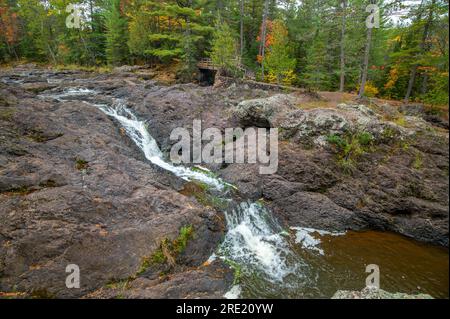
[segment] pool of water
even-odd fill
[[[320,291],[317,297],[331,297],[338,290],[360,290],[365,287],[366,278],[369,274],[365,272],[367,264],[375,264],[379,266],[380,274],[380,288],[390,292],[400,292],[412,294],[425,293],[435,298],[449,298],[449,252],[447,248],[421,243],[397,234],[373,231],[357,232],[349,231],[343,236],[320,236],[320,247],[323,251],[323,256],[316,251],[300,252],[311,266],[315,267],[318,271],[317,285]]]

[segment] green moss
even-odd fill
[[[394,120],[394,123],[400,126],[405,127],[407,126],[407,123],[404,117],[402,116],[399,117]]]
[[[19,186],[21,187],[17,187],[9,189],[1,193],[7,194],[14,195],[25,195],[29,194],[33,191],[30,187],[26,186]]]
[[[55,295],[44,288],[39,288],[41,289],[36,289],[32,291],[30,295],[32,299],[54,299],[55,297]]]
[[[9,121],[12,119],[15,113],[16,112],[14,108],[9,108],[5,109],[0,109],[0,120]]]
[[[57,138],[63,136],[63,134],[61,133],[49,136],[44,134],[42,131],[38,130],[33,130],[29,132],[28,133],[26,136],[35,142],[39,143],[43,143]]]
[[[148,260],[147,265],[144,265],[145,268],[149,268],[147,267],[151,264],[161,264],[165,262],[166,260],[166,256],[165,258],[163,251],[162,253],[162,249],[158,249],[154,254],[153,253],[150,260]]]
[[[382,138],[388,140],[393,139],[397,136],[397,132],[391,127],[387,127],[383,130],[382,134]]]
[[[203,193],[198,193],[194,194],[194,196],[199,203],[204,206],[211,207],[217,210],[221,210],[227,207],[228,203],[226,200],[220,197],[206,193],[207,192],[201,192]]]
[[[111,289],[119,289],[123,290],[127,289],[130,281],[129,277],[128,279],[114,280],[113,280],[108,283],[107,283],[105,287]]]
[[[423,168],[423,157],[421,153],[420,152],[416,152],[414,160],[412,164],[412,167],[417,170],[419,170]]]
[[[193,235],[194,231],[192,226],[190,225],[188,226],[183,226],[180,230],[179,236],[178,237],[174,242],[174,247],[176,251],[176,252],[181,253],[184,251],[187,245],[188,241]]]
[[[88,162],[82,159],[77,159],[75,165],[76,169],[80,170],[84,170],[88,168]]]
[[[221,210],[227,207],[228,203],[226,200],[213,194],[210,190],[210,186],[204,183],[196,181],[193,181],[186,184],[184,188],[180,193],[186,196],[191,196],[195,198],[197,202],[204,206],[211,207],[217,210]],[[231,190],[235,190],[231,186],[230,187]]]

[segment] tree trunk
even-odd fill
[[[422,94],[426,94],[428,90],[428,76],[429,75],[425,74],[423,76],[421,88],[421,92]]]
[[[365,91],[365,87],[367,79],[368,67],[369,61],[370,51],[372,36],[372,28],[368,28],[367,35],[365,50],[364,60],[363,65],[363,69],[362,71],[361,82],[358,97],[361,98],[363,97]]]
[[[413,88],[416,77],[417,69],[417,64],[414,64],[411,69],[410,73],[410,77],[408,85],[406,94],[404,100],[406,103],[409,101],[411,93],[412,93],[412,88]]]
[[[262,23],[261,48],[261,53],[262,61],[261,59],[262,73],[262,81],[264,81],[264,64],[265,52],[266,40],[267,20],[268,14],[269,0],[265,0]]]
[[[432,0],[429,10],[426,24],[425,24],[421,42],[419,46],[419,54],[423,53],[425,51],[426,43],[428,36],[429,30],[431,26],[433,18],[433,10],[435,3],[436,0]],[[404,100],[405,103],[409,102],[409,101],[416,78],[417,73],[417,69],[419,65],[417,63],[412,66],[408,85]],[[419,21],[420,19],[420,14],[419,16]]]
[[[340,50],[340,84],[339,91],[342,92],[344,91],[345,81],[345,44],[346,22],[346,0],[342,0],[342,24],[341,29]]]
[[[241,61],[242,61],[244,49],[244,0],[240,0],[240,53]]]
[[[93,1],[91,0],[89,2],[90,11],[91,27],[92,32],[96,31],[95,30],[94,21],[93,15],[94,17],[93,6]]]

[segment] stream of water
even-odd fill
[[[228,204],[224,212],[227,224],[227,230],[224,239],[211,259],[222,258],[236,271],[236,283],[225,296],[229,298],[300,298],[331,297],[338,289],[361,290],[365,284],[365,265],[374,263],[379,265],[381,270],[381,287],[391,292],[428,293],[435,297],[448,297],[448,249],[421,244],[398,235],[376,232],[362,232],[331,233],[325,231],[299,227],[284,229],[265,206],[258,202],[234,202],[230,194],[232,186],[210,172],[172,164],[167,160],[148,130],[146,122],[138,118],[126,105],[126,101],[112,98],[110,103],[96,103],[93,99],[98,92],[83,88],[72,88],[63,90],[55,90],[41,94],[41,98],[51,98],[61,101],[76,100],[92,105],[120,123],[130,138],[142,151],[149,162],[166,170],[187,181],[197,181],[208,185],[215,194],[219,194]]]

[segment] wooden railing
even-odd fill
[[[218,70],[219,68],[218,66],[214,64],[212,60],[210,59],[205,58],[198,62],[197,67],[201,69]]]
[[[197,67],[201,69],[214,70],[216,71],[220,69],[219,65],[214,64],[212,60],[209,58],[204,58],[197,63]],[[240,59],[235,59],[234,62],[238,69],[244,73],[244,78],[254,79],[256,77],[255,76],[254,72],[248,69],[243,65],[241,63]]]

